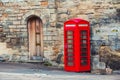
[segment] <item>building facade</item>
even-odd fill
[[[9,60],[14,60],[14,61],[35,59],[39,59],[39,57],[44,57],[50,60],[54,61],[58,60],[62,61],[64,59],[57,59],[59,54],[63,54],[63,25],[65,21],[74,18],[79,18],[84,19],[89,21],[91,26],[91,55],[97,54],[99,53],[99,49],[101,45],[105,45],[111,47],[111,49],[116,50],[120,50],[120,1],[118,0],[0,0],[0,55],[4,56],[9,57]]]

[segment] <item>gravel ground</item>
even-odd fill
[[[64,70],[55,69],[49,68],[51,69],[41,66],[40,69],[36,68],[38,69],[35,68],[39,66],[37,66],[32,64],[28,64],[24,63],[26,64],[12,63],[0,63],[0,80],[120,80],[120,74],[104,75],[97,75],[89,73],[82,73],[68,72],[62,71]]]

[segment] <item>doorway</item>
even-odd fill
[[[42,52],[43,54],[42,49],[43,49],[42,44],[42,21],[39,17],[35,16],[32,16],[28,19],[27,24],[28,31],[29,39],[28,37],[29,41],[29,55],[30,59],[34,59],[35,57],[39,57],[43,56]]]

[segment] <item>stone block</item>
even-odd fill
[[[51,22],[50,25],[51,27],[55,27],[56,25],[56,23],[55,22]]]
[[[107,65],[103,62],[99,62],[99,69],[101,69],[105,70],[106,66]]]
[[[13,43],[7,42],[6,47],[8,48],[12,48],[13,47],[12,44]]]
[[[10,28],[9,31],[12,32],[16,32],[16,29],[14,28]]]
[[[14,23],[16,25],[17,23],[17,25],[20,24],[20,21],[13,21],[13,25]]]
[[[14,21],[12,20],[17,20],[17,17],[8,17],[8,20]]]
[[[8,14],[6,13],[2,13],[2,17],[8,17]]]
[[[17,16],[22,17],[23,15],[23,13],[18,13]]]
[[[14,12],[14,9],[12,8],[8,8],[10,9],[6,8],[5,12],[9,14],[10,13]]]
[[[50,36],[47,37],[48,40],[52,40],[52,37]]]
[[[67,13],[68,10],[65,8],[58,8],[57,13]]]
[[[16,26],[14,25],[9,25],[9,28],[16,28]]]
[[[67,19],[68,18],[58,18],[58,22],[60,22],[64,23]]]
[[[19,31],[23,32],[27,32],[27,29],[22,29]]]
[[[64,21],[68,19],[68,15],[66,14],[60,14],[59,16],[60,18],[58,19],[62,19]]]
[[[113,73],[113,70],[109,68],[106,68],[106,74],[110,75],[111,74]]]
[[[4,5],[1,1],[0,3],[0,7],[2,7]]]
[[[50,22],[52,22],[56,21],[56,14],[50,14]]]
[[[44,40],[48,40],[46,35],[45,37],[44,35]]]
[[[48,8],[50,8],[51,9],[56,7],[57,6],[53,3],[49,3]]]
[[[17,25],[17,28],[27,28],[27,25]]]
[[[56,27],[59,28],[63,27],[63,23],[61,22],[57,22]]]
[[[3,27],[0,27],[0,32],[3,32]]]
[[[10,42],[12,42],[10,43],[14,45],[18,42],[16,38],[11,38]]]
[[[23,19],[22,18],[21,16],[16,18],[19,20]]]
[[[51,14],[55,13],[56,10],[54,9],[49,9],[50,13],[53,13]]]
[[[86,19],[84,20],[89,20],[88,17],[88,15],[77,15],[77,18]]]
[[[47,6],[48,6],[48,1],[42,1],[41,0],[40,5],[44,7]]]
[[[96,56],[92,56],[92,69],[94,70],[95,69],[99,69],[99,55],[94,55]]]

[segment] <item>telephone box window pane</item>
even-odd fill
[[[68,44],[68,48],[73,48],[73,45],[72,44]]]
[[[73,50],[72,49],[68,49],[68,52],[73,52]]]
[[[73,56],[73,53],[68,53],[68,56]]]
[[[86,35],[88,33],[86,32],[88,31],[85,30],[81,31],[82,36],[83,35]]]
[[[87,57],[82,57],[81,59],[83,60],[87,60]]]
[[[67,31],[67,35],[73,35],[73,31]]]
[[[81,48],[81,53],[87,53],[87,49],[85,48]]]
[[[73,66],[74,65],[73,62],[68,62],[68,66]]]
[[[73,42],[73,40],[67,40],[68,44],[74,43]]]
[[[66,37],[69,39],[73,39],[73,37],[74,36],[70,35]]]
[[[82,35],[81,38],[83,39],[87,39],[87,36],[86,35]]]
[[[82,40],[82,43],[85,44],[88,42],[86,40]]]
[[[87,56],[87,53],[81,53],[81,56]]]
[[[87,61],[85,60],[81,60],[81,64],[82,66],[86,66],[87,65]]]
[[[81,44],[81,47],[86,48],[88,46],[85,44]]]
[[[87,53],[87,51],[85,50],[81,50],[82,53]]]
[[[82,48],[82,50],[83,52],[87,51],[87,48]]]
[[[68,61],[73,61],[73,57],[68,57]]]

